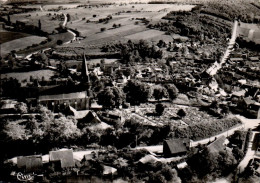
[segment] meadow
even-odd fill
[[[42,70],[26,72],[15,72],[3,74],[1,74],[1,77],[2,79],[7,78],[11,78],[11,77],[18,80],[21,84],[23,86],[25,86],[26,82],[25,81],[29,82],[30,80],[30,76],[31,76],[35,79],[42,80],[42,77],[44,77],[44,79],[48,81],[55,73],[54,71],[45,69],[47,70]]]
[[[166,41],[171,41],[172,39],[170,36],[164,35],[164,32],[153,30],[148,30],[145,23],[140,19],[144,18],[150,22],[157,22],[164,16],[171,11],[190,11],[194,5],[163,4],[120,4],[106,5],[100,5],[101,1],[97,1],[98,6],[84,7],[76,7],[80,4],[70,4],[66,5],[60,4],[44,5],[42,12],[39,5],[39,11],[10,16],[13,23],[17,20],[24,22],[27,24],[32,24],[38,27],[38,21],[41,20],[42,30],[51,33],[62,23],[57,19],[53,20],[54,14],[60,14],[62,13],[70,15],[70,20],[66,27],[79,31],[85,39],[79,41],[75,41],[65,46],[72,47],[82,46],[87,47],[97,47],[101,45],[108,44],[114,41],[126,41],[129,39],[135,40],[142,39],[147,39],[153,41],[157,41],[162,38]],[[103,19],[110,15],[113,18],[106,22],[99,22],[99,19]],[[48,10],[60,7],[59,6],[63,8],[57,12],[51,11]],[[115,28],[114,29],[113,24],[120,25]],[[90,3],[95,5],[94,1]],[[103,27],[104,31],[100,31]],[[47,15],[51,13],[51,16]]]
[[[31,36],[31,35],[23,33],[17,32],[1,31],[0,32],[0,44],[4,44],[3,43],[11,41],[17,39],[25,37]]]
[[[21,38],[6,42],[2,44],[1,45],[1,56],[4,56],[13,50],[17,51],[25,49],[25,48],[34,44],[38,44],[46,39],[45,37],[33,36],[27,36],[29,37],[25,37]]]

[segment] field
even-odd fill
[[[33,36],[27,36],[29,37],[25,37],[18,39],[17,39],[1,44],[1,56],[3,56],[7,54],[11,51],[14,50],[18,51],[19,50],[25,49],[25,48],[34,44],[38,44],[42,41],[47,39],[45,37]]]
[[[73,16],[75,20],[68,24],[68,26],[81,32],[82,36],[86,36],[86,39],[81,41],[80,43],[76,42],[69,45],[70,46],[78,46],[79,44],[83,44],[86,46],[97,46],[109,43],[113,41],[125,41],[129,39],[135,40],[140,39],[148,39],[152,41],[158,41],[162,36],[164,40],[169,41],[173,39],[169,36],[163,35],[164,33],[160,31],[152,30],[148,30],[142,21],[138,19],[145,18],[151,22],[155,22],[159,20],[169,12],[178,10],[189,11],[194,5],[184,5],[162,4],[157,5],[153,4],[129,4],[127,5],[117,5],[105,6],[98,8],[89,8],[91,9],[79,8],[77,10],[77,14],[75,14],[75,9],[65,10],[67,14],[68,13]],[[96,22],[101,18],[105,18],[110,14],[113,18],[107,23],[100,23]],[[120,23],[120,27],[114,28],[113,27],[114,24],[119,25]],[[104,27],[106,30],[102,32],[99,30]],[[86,23],[86,19],[90,21],[89,23]],[[93,17],[94,14],[97,17]]]
[[[41,23],[41,29],[46,32],[51,33],[56,29],[54,28],[58,28],[61,21],[57,20],[52,20],[52,16],[47,16],[48,13],[54,14],[54,12],[47,12],[49,11],[43,12],[39,10],[39,11],[34,12],[26,13],[11,15],[10,18],[11,22],[15,22],[18,21],[23,22],[26,24],[28,24],[33,25],[38,27],[38,22],[40,19]],[[57,13],[60,14],[62,13]]]
[[[27,24],[32,24],[38,27],[38,20],[41,19],[42,30],[51,33],[54,29],[58,27],[61,22],[58,19],[52,20],[54,13],[59,14],[63,13],[70,15],[71,19],[66,26],[80,32],[82,36],[86,37],[85,39],[71,43],[65,46],[72,47],[78,46],[95,47],[110,43],[114,41],[126,41],[129,39],[135,40],[141,37],[146,38],[152,41],[157,41],[161,39],[168,41],[172,40],[171,36],[164,35],[163,32],[152,30],[151,32],[146,27],[146,25],[139,19],[144,18],[151,22],[157,22],[170,11],[177,11],[181,10],[186,11],[190,11],[193,6],[195,5],[162,4],[120,4],[112,5],[99,5],[90,7],[77,7],[77,4],[62,5],[63,4],[44,5],[42,12],[39,5],[39,11],[10,16],[13,23],[17,20],[24,22]],[[99,19],[105,18],[110,14],[113,18],[106,22],[98,23]],[[57,12],[49,11],[51,9],[56,8],[59,6],[65,8]],[[113,28],[113,24],[120,25],[116,28]],[[105,31],[101,31],[101,27],[105,29]],[[95,4],[94,1],[89,4]],[[47,15],[51,12],[51,16]],[[101,0],[96,2],[101,3]],[[35,4],[30,6],[35,7]]]
[[[3,43],[11,41],[17,39],[25,37],[31,36],[31,35],[23,33],[17,32],[1,31],[0,32],[0,44],[4,44]]]
[[[30,77],[31,75],[34,79],[38,78],[36,79],[42,80],[43,75],[45,79],[45,80],[49,80],[51,76],[52,77],[55,73],[55,72],[51,70],[40,70],[38,71],[23,72],[15,73],[11,73],[1,74],[1,79],[8,78],[12,78],[10,77],[17,79],[22,85],[23,87],[25,84],[25,79],[28,83],[30,81]]]
[[[239,35],[243,35],[242,36],[247,38],[252,41],[253,41],[258,44],[260,44],[260,26],[256,24],[250,24],[244,23],[240,23],[239,30],[238,28],[239,34]]]
[[[56,44],[58,40],[62,40],[63,44],[64,43],[71,40],[73,37],[74,36],[70,33],[68,32],[64,32],[66,33],[62,33],[48,36],[51,38],[51,41],[46,43],[46,44],[41,45],[41,44],[35,47],[31,47],[28,49],[23,50],[16,53],[26,55],[39,50],[45,49],[47,48],[56,46]],[[29,46],[31,46],[30,44]]]

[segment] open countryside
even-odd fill
[[[0,77],[0,168],[0,182],[103,182],[192,183],[196,182],[231,183],[259,182],[260,174],[260,48],[259,40],[260,12],[260,3],[256,0],[237,0],[227,1],[205,0],[174,0],[158,1],[147,0],[111,1],[95,0],[83,1],[59,0],[55,1],[13,0],[0,0],[0,34],[1,38]]]

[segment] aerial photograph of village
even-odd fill
[[[77,183],[260,183],[260,0],[0,0],[0,183],[25,182],[54,183],[62,182]]]

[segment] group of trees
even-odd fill
[[[220,120],[216,123],[205,122],[201,122],[194,124],[192,124],[186,127],[175,127],[172,134],[170,135],[171,137],[180,138],[189,138],[194,140],[201,139],[212,136],[229,129],[230,128],[236,125],[241,124],[241,122],[239,119],[235,118],[229,118],[227,119],[222,119]]]
[[[147,59],[151,58],[155,59],[162,58],[162,52],[159,48],[154,45],[152,45],[148,44],[148,42],[144,40],[140,40],[138,43],[135,43],[130,40],[129,39],[128,43],[123,44],[123,43],[116,44],[112,45],[106,45],[101,48],[103,52],[119,52],[121,56],[123,62],[127,63],[144,62],[149,62],[149,60]]]
[[[169,21],[170,22],[159,23],[152,25],[148,25],[148,28],[153,28],[158,29],[167,33],[168,34],[176,33],[180,34],[184,36],[194,37],[195,35],[196,40],[204,41],[205,37],[209,42],[213,38],[215,38],[220,39],[224,41],[231,31],[230,29],[230,25],[224,22],[210,17],[206,15],[202,15],[197,13],[198,12],[187,12],[183,13],[177,12],[171,12],[165,16],[164,19],[168,19]]]
[[[11,97],[12,97],[16,98],[18,95],[17,91],[18,92],[21,86],[21,84],[16,78],[12,78],[12,77],[4,81],[2,81],[1,86],[2,96]]]
[[[210,152],[210,150],[206,147],[200,147],[202,148],[197,151],[197,153],[191,154],[187,161],[188,165],[188,167],[183,168],[185,169],[180,170],[179,174],[183,182],[198,182],[202,181],[203,182],[207,182],[212,181],[218,177],[225,176],[232,172],[237,165],[237,161],[230,150],[221,150],[218,152]]]
[[[139,105],[140,103],[144,103],[148,101],[149,93],[149,88],[148,84],[143,83],[137,80],[130,80],[124,88],[124,92],[126,93],[126,98],[127,102],[128,102],[133,105]]]
[[[239,19],[244,22],[253,23],[258,23],[258,20],[254,17],[260,15],[259,13],[259,9],[248,2],[240,2],[238,3],[234,2],[230,2],[220,3],[210,2],[212,3],[208,3],[207,6],[203,6],[203,7],[201,10],[202,13],[206,13],[226,20],[232,21],[235,19]],[[238,8],[241,11],[237,11]]]
[[[110,19],[111,21],[112,17],[113,16],[109,15],[105,18],[103,18],[99,19],[99,23],[104,23],[102,22],[107,23],[108,23]]]
[[[125,94],[121,88],[115,87],[107,87],[97,95],[98,100],[99,104],[104,105],[102,106],[106,109],[111,109],[116,107],[119,108],[125,101]]]
[[[101,86],[99,86],[100,82],[97,79],[94,90],[95,89],[96,90],[101,89],[98,91],[101,91],[97,94],[98,102],[105,108],[117,108],[126,102],[128,102],[132,105],[139,105],[139,104],[147,102],[149,98],[153,97],[158,101],[164,97],[164,98],[168,98],[169,97],[172,101],[173,100],[177,97],[178,93],[178,89],[176,88],[174,84],[169,84],[164,86],[160,85],[150,86],[147,84],[137,80],[129,80],[123,89],[113,86],[107,87],[105,88]]]
[[[53,113],[46,108],[42,106],[38,106],[36,110],[40,114],[40,118],[36,118],[32,116],[26,123],[19,123],[19,121],[11,122],[7,122],[4,128],[3,133],[5,137],[4,139],[11,143],[17,140],[23,141],[27,141],[33,143],[40,144],[44,144],[47,142],[46,146],[47,150],[49,148],[62,146],[71,142],[75,141],[80,136],[80,132],[77,126],[77,122],[74,118],[68,117],[63,116],[65,115],[59,114],[58,118],[55,118]],[[28,110],[24,103],[18,103],[16,107],[21,113],[25,113]]]

